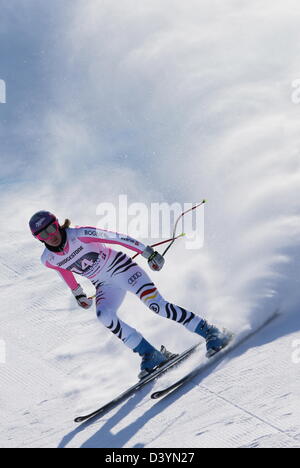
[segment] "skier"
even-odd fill
[[[47,267],[57,271],[70,288],[79,306],[87,309],[92,306],[93,300],[87,296],[74,277],[74,273],[84,276],[92,282],[96,289],[96,309],[98,319],[129,348],[142,357],[140,379],[151,373],[156,367],[165,363],[172,356],[163,347],[160,351],[156,349],[138,332],[119,318],[117,312],[124,298],[127,291],[134,294],[151,310],[161,316],[177,322],[206,340],[207,356],[210,357],[226,346],[229,341],[228,335],[195,314],[165,300],[146,272],[125,253],[114,249],[107,245],[120,245],[140,254],[148,260],[149,267],[154,271],[159,271],[163,268],[165,259],[151,247],[145,245],[129,236],[88,226],[71,228],[69,219],[62,226],[55,215],[47,211],[39,211],[30,218],[29,226],[33,235],[46,246],[41,259],[43,264]]]

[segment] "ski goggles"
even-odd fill
[[[35,233],[35,237],[41,241],[45,241],[47,240],[58,233],[60,227],[58,221],[55,221],[41,231],[36,234]]]

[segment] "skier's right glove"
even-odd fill
[[[149,267],[154,271],[159,271],[163,268],[165,261],[164,257],[156,251],[150,246],[147,246],[142,255],[144,257],[148,260]]]
[[[85,309],[87,309],[91,307],[93,303],[93,299],[88,298],[84,292],[83,291],[82,287],[79,285],[77,289],[73,290],[72,291],[73,294],[79,306]]]

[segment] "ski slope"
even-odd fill
[[[299,336],[299,312],[281,316],[267,328],[227,356],[224,361],[160,402],[150,400],[150,393],[197,363],[197,355],[179,368],[138,393],[102,418],[86,426],[76,427],[72,420],[83,410],[96,408],[135,381],[139,360],[99,328],[93,313],[78,310],[57,279],[48,276],[47,271],[37,274],[38,266],[25,255],[20,263],[17,259],[22,240],[16,235],[15,254],[17,267],[15,272],[6,266],[1,255],[1,298],[7,305],[1,316],[1,333],[8,345],[6,365],[1,365],[1,399],[2,413],[0,438],[2,447],[217,447],[300,447],[299,406],[299,367],[292,360],[292,344]],[[192,342],[194,338],[184,331],[185,342]],[[46,294],[53,289],[56,294]],[[125,304],[130,305],[130,297]]]
[[[0,317],[0,447],[236,447],[300,447],[299,347],[300,319],[300,224],[299,103],[296,86],[300,78],[298,56],[300,6],[296,0],[228,1],[197,0],[103,1],[44,2],[11,0],[1,9],[0,79],[6,81],[6,104],[0,103],[0,297],[2,307]],[[93,423],[78,428],[73,422],[74,417],[100,406],[135,382],[140,359],[99,324],[94,310],[82,311],[57,274],[46,269],[40,264],[41,245],[30,236],[27,221],[36,210],[50,209],[63,221],[67,216],[76,225],[102,225],[98,205],[112,202],[119,217],[125,213],[118,206],[120,195],[127,195],[129,208],[138,202],[149,208],[152,203],[196,203],[207,197],[204,248],[189,251],[182,238],[168,253],[163,271],[150,274],[165,298],[196,312],[217,325],[228,327],[237,333],[254,329],[277,308],[282,316],[226,357],[223,361],[162,401],[150,401],[150,394],[197,364],[197,356]],[[149,312],[135,297],[127,296],[119,315],[143,333],[156,346],[163,344],[172,351],[182,351],[197,342],[197,338],[178,325]],[[160,241],[147,233],[140,239],[147,243]],[[89,295],[95,293],[90,283],[80,281]],[[146,260],[139,258],[139,263],[147,269]]]

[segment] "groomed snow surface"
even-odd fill
[[[6,81],[6,103],[0,103],[0,300],[0,447],[300,447],[300,332],[300,231],[299,34],[300,0],[257,0],[247,1],[177,0],[84,0],[40,2],[33,0],[8,0],[1,5],[0,80]],[[74,225],[96,225],[130,234],[147,243],[161,241],[162,234],[152,239],[150,232],[136,234],[129,224],[138,224],[132,214],[133,203],[142,203],[149,215],[151,203],[197,203],[205,199],[205,240],[203,248],[189,251],[181,238],[168,253],[164,270],[150,275],[165,298],[237,333],[254,329],[278,308],[282,315],[271,325],[226,357],[224,361],[162,401],[150,401],[149,394],[194,366],[202,353],[140,392],[102,418],[82,427],[75,426],[73,418],[102,405],[136,381],[140,361],[135,355],[99,324],[94,310],[80,310],[71,294],[56,273],[40,265],[41,246],[28,232],[28,220],[37,210],[50,209],[62,220],[69,217]],[[134,297],[127,296],[119,315],[157,346],[164,344],[171,351],[181,352],[199,339],[180,326],[149,311]],[[118,220],[128,217],[128,229],[104,224],[98,208],[109,202],[115,207]],[[131,214],[119,205],[120,195],[127,196]],[[79,280],[89,295],[94,293],[90,283]],[[148,269],[145,259],[138,258],[140,265]]]
[[[283,315],[257,335],[231,353],[225,360],[168,397],[158,402],[149,400],[150,392],[191,369],[201,357],[201,352],[180,368],[164,377],[154,385],[150,385],[103,417],[87,425],[77,427],[73,422],[74,417],[88,410],[92,410],[105,403],[135,381],[140,360],[99,325],[93,311],[79,311],[59,278],[32,261],[27,244],[23,244],[24,255],[20,256],[21,235],[11,239],[14,246],[10,252],[18,267],[16,271],[7,265],[1,254],[1,300],[5,305],[1,314],[1,334],[7,345],[7,362],[0,365],[1,385],[1,426],[0,439],[2,447],[125,447],[300,447],[299,388],[299,366],[292,361],[293,343],[299,335],[299,316],[297,312],[288,316]],[[155,332],[162,323],[179,337],[181,327],[150,313],[135,298],[127,297],[121,311],[135,324],[134,316],[145,314],[153,326],[148,333],[155,343]],[[197,339],[182,328],[182,341],[178,341],[179,351]]]

